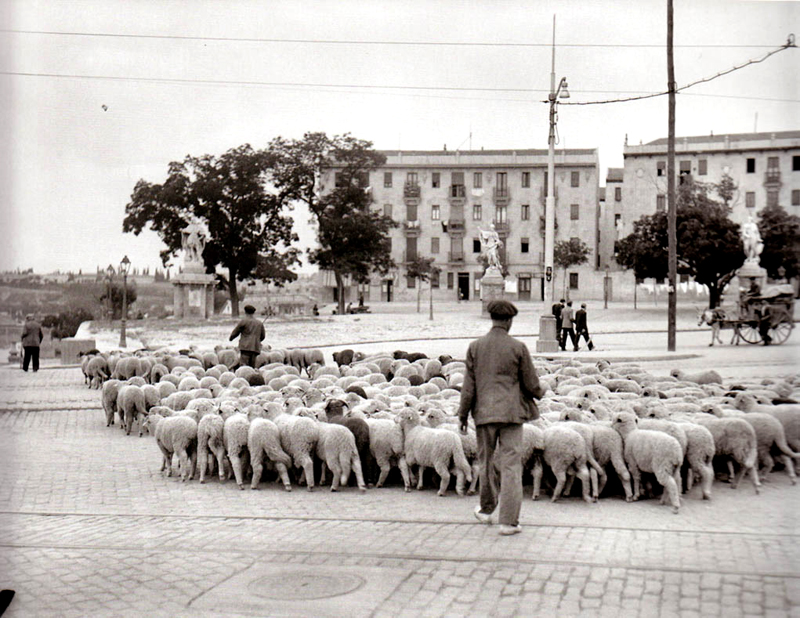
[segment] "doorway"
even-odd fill
[[[382,282],[381,293],[381,300],[385,302],[391,302],[393,298],[393,280],[387,279]]]
[[[529,301],[531,297],[531,277],[519,277],[518,284],[518,300],[523,301]]]
[[[468,271],[464,273],[460,272],[458,275],[458,288],[459,298],[462,300],[469,300],[470,296],[470,275]]]

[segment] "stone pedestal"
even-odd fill
[[[556,336],[556,318],[551,314],[540,315],[539,332],[539,337],[536,343],[536,351],[539,353],[556,353],[559,349],[559,345]]]
[[[180,273],[171,280],[174,287],[173,315],[177,318],[197,317],[203,319],[208,319],[213,313],[213,296],[215,279],[214,275],[197,272],[190,271]]]
[[[500,300],[504,298],[505,286],[505,281],[500,271],[495,268],[489,267],[481,279],[482,317],[490,317],[487,308],[488,304],[494,300]]]
[[[730,281],[728,288],[732,293],[726,295],[726,300],[733,300],[738,307],[741,294],[749,289],[751,279],[754,278],[763,292],[767,282],[767,274],[766,270],[756,263],[750,261],[746,261],[737,271],[737,276]]]

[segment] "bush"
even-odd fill
[[[94,319],[92,313],[85,309],[79,308],[80,309],[60,312],[57,316],[51,315],[46,316],[42,322],[42,326],[52,329],[51,334],[53,338],[61,339],[68,337],[74,337],[79,327],[82,322]]]

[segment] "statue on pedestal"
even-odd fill
[[[201,229],[199,225],[195,224],[191,224],[182,230],[182,247],[184,254],[184,265],[187,266],[197,264],[203,266],[203,261],[202,255],[205,245],[205,237],[200,233]]]
[[[746,257],[745,264],[760,265],[760,254],[762,253],[764,245],[759,232],[758,227],[751,215],[746,223],[742,224],[742,236]]]
[[[481,253],[487,258],[487,270],[494,269],[501,273],[502,271],[502,265],[500,259],[500,248],[503,244],[498,234],[494,228],[494,224],[492,224],[490,230],[484,230],[479,228],[479,232],[484,251]]]

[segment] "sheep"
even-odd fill
[[[692,422],[705,427],[712,435],[715,447],[715,455],[727,458],[729,476],[733,489],[737,488],[743,475],[748,472],[753,483],[756,495],[760,493],[760,483],[756,466],[758,454],[756,433],[752,426],[743,419],[733,417],[717,418],[703,414],[692,415]],[[734,476],[732,461],[737,463],[741,467],[738,476]]]
[[[623,439],[625,459],[633,480],[633,493],[632,500],[636,501],[640,496],[640,471],[654,473],[658,482],[663,486],[662,503],[668,498],[676,515],[679,511],[680,503],[678,485],[676,479],[680,479],[680,468],[684,458],[681,446],[677,439],[661,431],[642,429],[637,427],[640,421],[634,414],[622,412],[616,415],[613,421],[613,427]]]
[[[699,476],[701,480],[701,489],[703,500],[711,500],[711,489],[714,478],[714,473],[712,465],[712,461],[715,454],[715,445],[713,436],[707,428],[690,422],[684,422],[679,424],[687,439],[687,445],[685,453],[685,461],[688,466],[685,489],[686,493],[692,489],[695,475]]]
[[[370,480],[370,476],[368,472],[370,468],[370,436],[369,427],[365,420],[352,417],[345,417],[343,414],[343,406],[341,401],[333,399],[328,401],[324,409],[329,423],[339,424],[346,427],[353,434],[358,452],[362,475],[364,479]]]
[[[319,430],[318,423],[309,418],[288,414],[282,411],[276,402],[270,402],[266,407],[266,417],[274,422],[279,429],[281,445],[286,453],[291,456],[294,466],[303,469],[305,479],[308,491],[312,491],[314,486],[314,466],[311,454],[315,451],[317,442],[319,438]]]
[[[308,374],[308,369],[311,365],[316,364],[324,367],[325,363],[324,356],[322,351],[313,347],[312,349],[304,350],[304,366]],[[308,377],[311,377],[310,373]]]
[[[557,480],[551,501],[556,502],[560,497],[567,480],[567,473],[576,474],[582,483],[582,497],[587,502],[591,502],[590,489],[590,477],[587,465],[587,446],[581,434],[573,428],[560,423],[546,427],[543,432],[543,460],[551,469]],[[541,466],[535,466],[533,473],[533,484],[532,499],[536,500],[539,495],[543,470]]]
[[[688,445],[688,439],[683,428],[677,424],[669,420],[648,418],[638,419],[638,429],[660,431],[675,438],[678,442],[681,448],[682,458],[685,457]],[[677,486],[679,494],[682,493],[682,483],[680,473],[676,479]]]
[[[114,417],[117,412],[117,399],[120,387],[123,383],[115,379],[109,379],[103,383],[101,399],[102,401],[102,405],[105,415],[107,427],[114,424]]]
[[[167,478],[172,474],[171,464],[173,453],[178,455],[182,483],[193,477],[196,463],[197,423],[191,418],[187,416],[174,416],[160,419],[155,427],[155,435],[156,441],[163,455],[161,471],[167,470]]]
[[[250,423],[247,442],[250,455],[253,474],[251,482],[251,490],[257,489],[262,473],[264,456],[274,463],[285,490],[291,492],[291,486],[287,468],[291,466],[292,461],[290,456],[282,449],[280,442],[280,431],[275,423],[265,418],[254,418]]]
[[[204,484],[209,462],[209,451],[213,454],[217,461],[220,483],[225,480],[225,460],[226,456],[224,438],[224,421],[218,413],[210,412],[203,415],[198,424],[197,439],[197,456],[199,472],[199,482]]]
[[[126,435],[130,435],[133,424],[141,413],[143,420],[147,414],[144,391],[139,387],[132,385],[124,385],[119,389],[117,397],[117,409],[119,414],[123,417],[124,427]],[[142,435],[142,428],[140,423],[139,437]]]
[[[84,373],[89,379],[89,387],[92,388],[99,389],[102,385],[109,377],[110,373],[107,360],[102,356],[94,356],[92,357],[85,357],[88,359]]]
[[[239,413],[235,413],[225,419],[223,427],[223,436],[225,449],[233,471],[237,485],[241,491],[244,489],[243,478],[249,460],[248,441],[249,421],[246,415]]]
[[[783,426],[787,442],[795,451],[800,451],[800,406],[788,404],[774,405],[758,405],[752,395],[742,392],[736,395],[734,399],[734,404],[737,409],[747,412],[758,412],[770,414],[779,420]]]
[[[598,482],[598,474],[602,475],[605,474],[603,470],[594,457],[594,446],[593,442],[594,434],[592,428],[580,423],[565,421],[566,425],[578,432],[584,440],[587,450],[587,462],[590,479],[592,501],[596,501],[599,495]],[[571,487],[569,481],[565,489],[568,494]]]
[[[348,428],[342,425],[321,422],[319,426],[319,437],[317,442],[316,451],[318,457],[331,471],[332,477],[331,492],[338,491],[340,483],[346,486],[349,480],[351,469],[355,474],[358,488],[362,492],[366,491],[361,464],[354,436]],[[320,480],[320,484],[324,483],[325,476],[323,467]]]
[[[410,466],[419,465],[417,489],[422,490],[425,467],[433,467],[441,478],[438,496],[445,496],[450,479],[450,463],[452,459],[456,469],[456,491],[459,496],[463,495],[465,480],[470,483],[472,479],[470,466],[465,457],[461,441],[458,436],[446,430],[422,427],[419,413],[409,407],[400,412],[396,420],[402,429],[406,462]]]
[[[722,378],[719,373],[713,370],[709,370],[702,372],[692,374],[688,374],[679,369],[674,369],[669,372],[671,376],[683,382],[693,382],[697,384],[722,384]]]
[[[393,419],[368,417],[366,421],[369,427],[370,435],[370,453],[380,470],[379,477],[375,486],[379,488],[383,486],[394,463],[399,468],[406,492],[410,490],[410,476],[404,450],[404,436],[401,428]]]
[[[446,429],[458,434],[461,440],[465,456],[468,461],[472,461],[471,467],[472,477],[467,495],[475,495],[482,465],[478,455],[477,437],[476,430],[471,427],[468,428],[467,433],[461,433],[458,425],[448,421],[447,415],[443,410],[436,408],[429,408],[425,414],[424,419],[430,427]],[[449,417],[455,419],[457,417]]]

